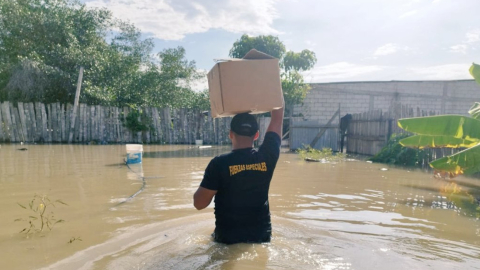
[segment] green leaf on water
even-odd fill
[[[34,216],[30,216],[28,217],[34,220],[37,220],[38,218]]]
[[[17,203],[19,206],[25,209],[26,209],[26,207],[19,203]]]
[[[18,233],[21,233],[27,230],[27,228],[24,228],[23,230]]]
[[[21,221],[23,221],[23,219],[21,218],[17,219],[15,219],[14,222]]]
[[[54,224],[61,223],[65,222],[66,221],[61,219],[59,220],[54,223]]]

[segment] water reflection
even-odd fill
[[[440,191],[443,196],[440,198],[448,200],[448,202],[437,203],[437,205],[446,206],[451,209],[454,209],[467,215],[472,216],[476,218],[480,218],[480,197],[477,189],[474,193],[473,193],[455,182],[451,182],[447,183],[444,183],[441,188]]]
[[[442,180],[437,180],[439,184],[438,187],[430,187],[415,185],[410,185],[409,187],[430,192],[432,194],[428,197],[418,195],[414,198],[409,198],[404,202],[406,205],[410,205],[414,207],[427,207],[453,210],[462,214],[477,218],[480,218],[480,187],[476,184],[463,181],[440,179]],[[479,181],[474,179],[469,179],[472,181]]]

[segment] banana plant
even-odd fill
[[[429,165],[442,175],[449,175],[453,177],[460,174],[470,175],[480,171],[480,103],[476,101],[469,111],[470,117],[459,115],[444,115],[413,118],[407,118],[398,120],[398,125],[401,129],[417,134],[399,141],[401,145],[406,147],[423,149],[424,148],[467,148],[458,153],[435,160]],[[469,70],[471,74],[480,85],[480,66],[474,63]]]

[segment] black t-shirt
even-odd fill
[[[212,159],[207,167],[203,180],[199,186],[212,190],[217,190],[215,197],[215,207],[216,227],[214,235],[216,241],[229,244],[244,242],[269,242],[271,234],[271,227],[268,194],[270,182],[279,157],[281,140],[278,134],[273,132],[267,132],[263,143],[257,151],[251,148],[239,149]]]

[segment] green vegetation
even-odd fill
[[[369,160],[374,162],[405,166],[415,167],[419,167],[423,166],[422,162],[426,159],[431,158],[431,153],[428,151],[418,149],[414,149],[403,147],[400,143],[400,141],[410,137],[410,135],[403,133],[405,134],[392,134],[392,135],[387,143],[378,154],[371,158]]]
[[[124,126],[128,128],[130,131],[135,132],[141,132],[149,130],[152,124],[152,119],[150,118],[140,111],[136,110],[133,110],[129,112],[129,113],[125,118]]]
[[[471,175],[480,171],[480,103],[476,101],[469,111],[470,117],[458,115],[445,115],[425,117],[402,119],[398,120],[398,126],[409,132],[418,134],[402,140],[398,143],[406,147],[422,149],[425,148],[468,148],[451,156],[444,157],[433,161],[429,164],[433,168],[440,174],[452,177],[461,174]],[[473,64],[469,71],[478,83],[480,81],[480,65]]]
[[[297,150],[297,152],[302,159],[308,161],[315,161],[319,162],[324,161],[340,161],[345,160],[346,156],[346,155],[342,153],[338,153],[334,154],[331,148],[323,148],[322,150],[318,150],[309,146],[304,146],[304,148],[300,149]]]
[[[469,70],[470,73],[477,83],[480,84],[480,65],[473,63]]]
[[[190,84],[200,76],[193,61],[188,61],[185,57],[186,52],[182,47],[166,49],[155,55],[152,53],[153,43],[151,39],[142,39],[142,33],[132,25],[114,18],[109,10],[88,7],[76,0],[1,0],[0,5],[0,101],[42,102],[46,103],[57,102],[73,103],[80,65],[85,67],[80,102],[91,104],[137,108],[148,106],[183,108],[204,108],[204,93],[197,93],[191,90]]]
[[[50,231],[58,223],[64,222],[64,220],[55,218],[53,211],[50,211],[51,207],[56,207],[55,204],[56,203],[67,205],[67,204],[60,200],[52,201],[45,195],[41,196],[35,194],[30,202],[27,207],[19,203],[17,204],[22,208],[28,210],[32,213],[27,219],[17,219],[14,221],[21,221],[28,222],[28,226],[19,232],[22,233],[28,234],[33,233],[38,233],[43,231],[46,226]]]
[[[241,58],[249,51],[253,49],[263,52],[280,59],[280,66],[282,69],[281,75],[283,92],[286,106],[287,114],[291,115],[293,111],[293,105],[302,103],[306,95],[310,88],[304,81],[303,76],[299,73],[313,68],[317,60],[314,52],[307,50],[306,49],[298,53],[290,51],[287,52],[283,43],[277,37],[271,36],[266,36],[250,37],[247,35],[243,35],[240,39],[235,42],[230,52],[230,57]]]

